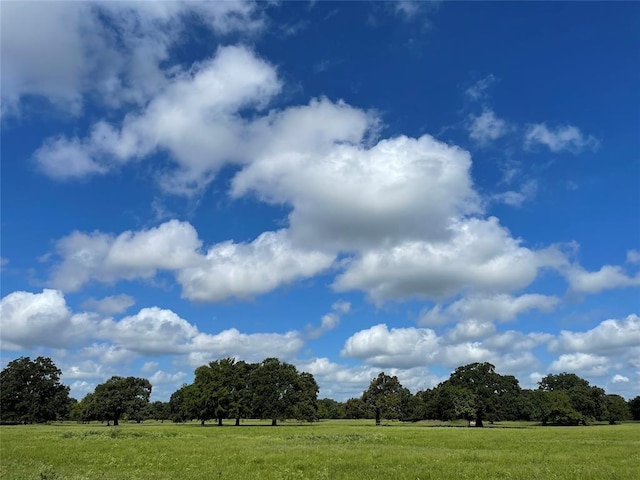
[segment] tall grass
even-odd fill
[[[375,428],[370,421],[329,421],[302,425],[287,422],[277,428],[257,423],[247,426],[200,426],[196,424],[149,424],[108,427],[100,425],[0,426],[0,478],[5,479],[235,479],[412,479],[595,479],[640,479],[640,424],[559,428],[532,427],[522,424],[512,424],[507,428],[448,428],[419,424],[407,425],[394,423]]]

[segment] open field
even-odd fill
[[[289,423],[273,428],[253,421],[251,426],[223,427],[165,423],[125,424],[114,428],[98,424],[86,425],[0,426],[0,478],[5,479],[235,479],[444,479],[574,479],[579,480],[640,479],[640,424],[607,425],[586,427],[534,427],[519,423],[484,429],[436,427],[426,424],[408,424],[390,423],[377,428],[369,421],[330,421],[302,425]]]

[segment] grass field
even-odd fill
[[[0,426],[0,479],[220,479],[413,479],[570,479],[583,480],[640,479],[640,424],[609,425],[585,427],[535,427],[522,424],[513,424],[481,429],[436,427],[426,424],[409,424],[391,423],[376,428],[371,420],[365,421],[330,421],[301,425],[288,423],[274,428],[254,422],[249,426],[205,426],[167,423],[123,424],[117,428],[97,425]]]

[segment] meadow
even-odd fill
[[[523,424],[503,424],[481,429],[433,425],[429,423],[405,424],[390,422],[377,427],[368,421],[326,421],[309,424],[286,422],[275,428],[257,421],[248,421],[241,427],[166,423],[122,424],[118,427],[109,427],[96,423],[90,425],[68,424],[9,426],[0,426],[0,478],[7,480],[20,479],[253,479],[412,479],[574,479],[579,480],[640,479],[640,423],[580,427],[542,427]]]

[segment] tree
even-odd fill
[[[28,357],[22,357],[10,362],[0,373],[0,418],[1,422],[22,423],[45,422],[67,417],[71,405],[69,395],[69,387],[63,385],[60,381],[61,372],[50,358],[44,357],[38,357],[33,361]]]
[[[559,374],[550,374],[542,378],[539,383],[539,389],[543,391],[552,392],[565,392],[568,396],[573,409],[581,415],[581,421],[584,425],[590,420],[595,419],[600,420],[604,419],[606,415],[605,402],[605,391],[601,388],[595,386],[591,386],[587,380],[581,378],[575,374],[563,372]]]
[[[640,420],[640,396],[636,396],[636,397],[630,400],[629,400],[628,404],[632,419],[635,420]]]
[[[277,425],[277,420],[291,414],[295,405],[300,401],[303,388],[300,382],[298,372],[294,366],[275,358],[267,358],[252,371],[251,386],[254,402],[254,412],[263,418],[271,418],[273,427]]]
[[[475,412],[475,427],[484,427],[483,420],[487,418],[492,421],[502,418],[507,410],[520,394],[520,389],[517,379],[512,376],[504,376],[495,372],[495,365],[484,363],[474,363],[459,367],[455,370],[447,381],[451,386],[460,388],[467,391],[466,395],[458,391],[458,411],[463,414],[473,408]]]
[[[120,420],[125,414],[137,419],[139,414],[148,403],[152,388],[150,382],[146,379],[134,377],[124,377],[114,376],[105,382],[96,386],[95,390],[91,398],[91,404],[95,406],[95,410],[98,415],[108,420],[113,420],[113,425],[117,426]]]
[[[369,414],[370,410],[369,406],[360,398],[349,398],[345,403],[345,418],[350,419],[357,419],[372,418]]]
[[[631,412],[628,403],[619,395],[611,394],[605,396],[605,406],[607,419],[612,425],[620,421],[629,420],[631,417]]]
[[[401,385],[397,377],[387,375],[382,371],[378,376],[372,380],[368,389],[363,392],[362,400],[375,411],[375,415],[376,425],[380,425],[381,417],[400,419],[402,415],[402,408],[403,404],[410,395],[409,391]]]
[[[324,398],[317,401],[318,408],[317,415],[319,419],[338,419],[345,418],[345,404],[329,398]]]

